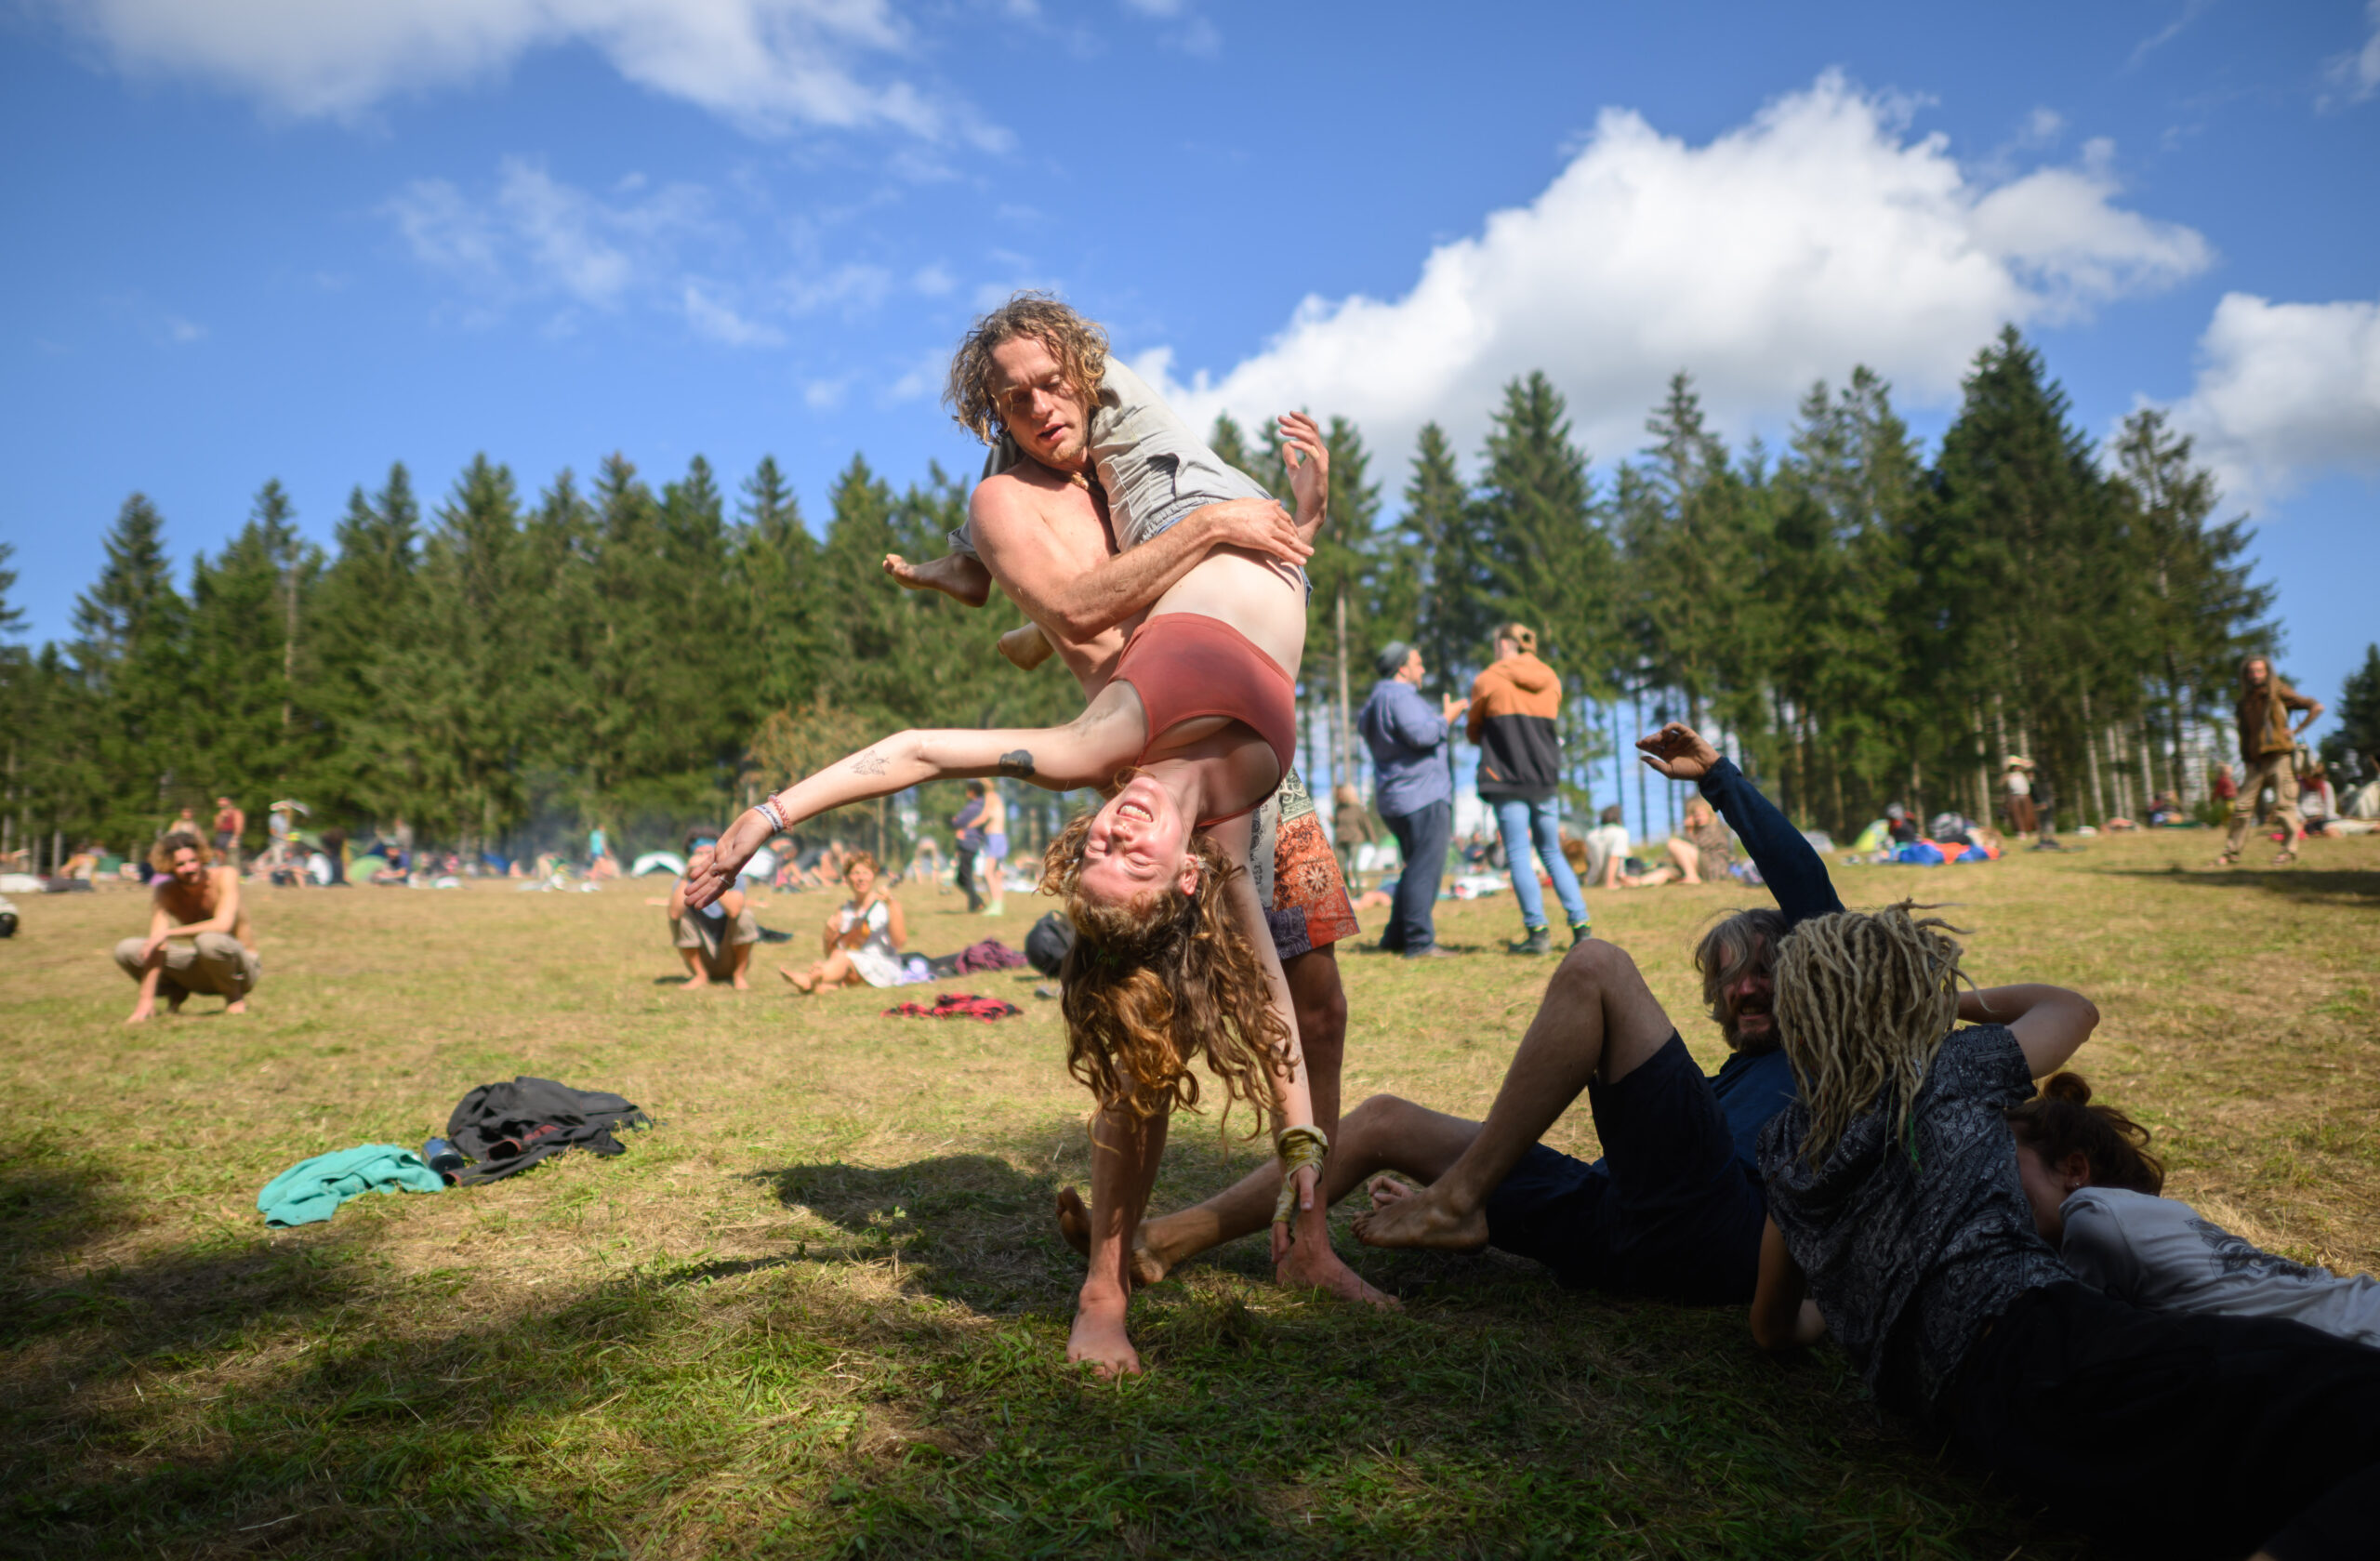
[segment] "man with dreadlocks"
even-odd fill
[[[2380,1353],[2280,1317],[2146,1312],[2081,1283],[2038,1232],[2005,1117],[2086,1040],[2099,1016],[2086,998],[2049,986],[1962,990],[1961,948],[1940,919],[1913,918],[1906,906],[1815,918],[1783,942],[1773,980],[1783,1044],[1801,1091],[1764,1132],[1758,1151],[1768,1196],[1751,1329],[1764,1348],[1789,1349],[1832,1331],[1884,1408],[1919,1420],[2022,1497],[2094,1528],[2109,1552],[2163,1557],[2257,1555],[2291,1561],[2373,1554],[2372,1514],[2380,1510]]]
[[[1597,939],[1577,944],[1563,959],[1484,1124],[1447,1116],[1392,1096],[1374,1096],[1344,1118],[1321,1184],[1325,1199],[1346,1195],[1375,1171],[1391,1170],[1429,1182],[1417,1193],[1384,1176],[1372,1183],[1373,1209],[1355,1222],[1358,1238],[1373,1246],[1472,1250],[1487,1244],[1545,1263],[1563,1283],[1699,1303],[1738,1303],[1752,1295],[1764,1217],[1753,1155],[1757,1135],[1793,1091],[1770,1005],[1771,966],[1785,933],[1805,919],[1842,909],[1817,853],[1737,769],[1688,726],[1674,722],[1637,743],[1649,765],[1668,777],[1691,780],[1739,832],[1780,907],[1736,913],[1712,927],[1695,951],[1712,1013],[1733,1053],[1715,1077],[1703,1074],[1626,952]],[[1584,1091],[1606,1157],[1588,1165],[1537,1142]]]

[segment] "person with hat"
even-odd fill
[[[1392,921],[1379,946],[1409,959],[1442,957],[1449,952],[1435,944],[1434,904],[1452,833],[1452,778],[1445,749],[1453,722],[1462,718],[1469,702],[1444,696],[1435,708],[1419,691],[1425,673],[1421,651],[1403,641],[1391,641],[1375,658],[1380,681],[1366,701],[1356,722],[1375,762],[1376,807],[1399,845],[1402,866],[1393,903]]]
[[[2020,756],[2011,756],[2006,762],[2003,783],[2006,813],[2012,834],[2026,835],[2036,833],[2038,826],[2037,811],[2032,796],[2032,773],[2035,767],[2030,759]]]

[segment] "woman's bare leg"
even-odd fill
[[[1691,842],[1681,839],[1673,838],[1666,842],[1667,853],[1679,868],[1684,883],[1694,884],[1701,882],[1699,871],[1699,849]]]
[[[1067,1361],[1089,1363],[1101,1377],[1137,1373],[1143,1369],[1127,1333],[1126,1316],[1132,1285],[1130,1265],[1134,1233],[1144,1210],[1164,1146],[1169,1118],[1162,1115],[1143,1120],[1117,1109],[1103,1109],[1093,1118],[1090,1259],[1068,1344]]]

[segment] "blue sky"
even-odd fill
[[[308,531],[326,541],[349,489],[402,458],[433,496],[481,449],[535,488],[619,449],[658,481],[704,453],[732,483],[774,452],[816,521],[828,480],[858,451],[897,483],[977,457],[935,403],[941,358],[976,308],[1019,284],[1051,285],[1108,324],[1123,354],[1168,376],[1194,417],[1304,403],[1363,426],[1393,498],[1424,417],[1474,449],[1496,385],[1534,366],[1555,377],[1597,462],[1627,456],[1668,373],[1687,367],[1731,433],[1779,436],[1801,388],[1866,361],[1888,376],[1917,430],[1938,433],[1964,364],[2004,318],[2028,330],[2095,431],[2143,401],[2171,405],[2262,529],[2258,551],[2281,589],[2293,677],[2329,700],[2380,625],[2380,5],[1836,6],[1445,7],[957,0],[33,0],[0,24],[0,194],[14,238],[0,259],[0,447],[14,500],[1,518],[35,639],[63,635],[117,507],[136,488],[159,503],[178,558],[221,545],[268,476],[288,485]]]

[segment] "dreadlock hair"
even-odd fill
[[[1776,1015],[1780,1038],[1812,1120],[1805,1147],[1814,1167],[1835,1146],[1852,1119],[1881,1102],[1897,1115],[1910,1112],[1932,1062],[1955,1022],[1962,946],[1949,933],[1959,931],[1939,918],[1911,918],[1912,903],[1905,902],[1873,913],[1837,912],[1804,920],[1782,941],[1775,972]]]
[[[1201,1091],[1190,1062],[1201,1058],[1224,1087],[1226,1118],[1233,1102],[1245,1102],[1257,1109],[1259,1129],[1276,1105],[1272,1069],[1291,1054],[1291,1035],[1271,1005],[1271,993],[1260,959],[1231,912],[1224,889],[1240,871],[1210,836],[1195,834],[1187,847],[1198,863],[1198,887],[1186,896],[1173,882],[1121,904],[1087,895],[1078,882],[1093,814],[1087,812],[1071,821],[1047,850],[1040,892],[1059,896],[1078,934],[1061,967],[1062,1006],[1068,1030],[1068,1071],[1092,1091],[1100,1105],[1146,1119],[1175,1108],[1196,1108]]]
[[[1731,1049],[1738,1044],[1729,1018],[1726,990],[1765,959],[1773,964],[1792,925],[1780,911],[1764,907],[1726,914],[1708,928],[1695,947],[1693,960],[1702,979],[1703,997],[1712,1020],[1721,1025]]]
[[[2005,1116],[2017,1141],[2032,1149],[2053,1167],[2078,1151],[2086,1157],[2093,1184],[2122,1188],[2154,1196],[2162,1193],[2165,1171],[2160,1160],[2147,1151],[2151,1132],[2116,1107],[2091,1104],[2092,1088],[2082,1077],[2070,1072],[2058,1072],[2042,1082],[2039,1095],[2009,1110]]]
[[[975,322],[952,357],[943,398],[957,421],[987,444],[998,443],[1004,426],[993,384],[998,370],[992,354],[1000,345],[1021,337],[1039,340],[1056,359],[1067,385],[1089,403],[1097,403],[1109,346],[1104,331],[1050,293],[1023,290]]]

